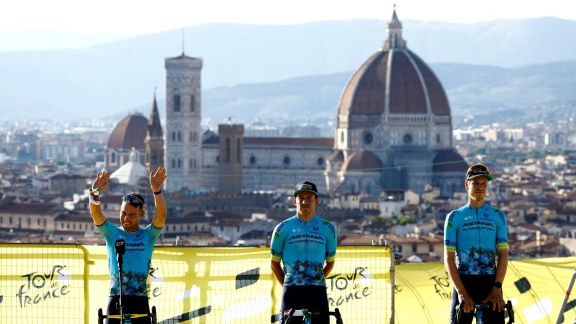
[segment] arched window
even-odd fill
[[[181,99],[179,94],[174,94],[173,97],[173,111],[176,112],[180,112],[181,110]]]

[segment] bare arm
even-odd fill
[[[282,269],[281,265],[279,261],[271,260],[271,268],[274,275],[278,282],[283,286],[284,284],[284,273]]]
[[[97,176],[92,185],[91,190],[98,189],[99,192],[103,192],[105,190],[109,187],[109,182],[110,174],[106,171],[98,172]],[[89,203],[90,214],[93,220],[96,225],[102,225],[106,221],[106,217],[102,212],[100,204]],[[95,196],[91,192],[92,199],[99,202],[99,196]]]
[[[474,302],[470,295],[467,292],[462,282],[456,266],[455,259],[455,252],[451,251],[447,251],[445,248],[444,253],[444,261],[446,270],[451,281],[458,294],[459,301],[463,304],[462,310],[467,313],[473,311],[474,307]]]
[[[497,250],[498,256],[496,275],[495,282],[503,282],[507,271],[508,259],[508,248],[502,248]],[[505,303],[503,297],[501,289],[493,286],[489,296],[481,303],[492,302],[493,306],[493,310],[503,311]]]
[[[159,167],[155,172],[151,170],[150,176],[149,176],[151,188],[153,192],[160,192],[159,194],[154,194],[154,201],[156,209],[156,214],[152,221],[153,226],[157,228],[163,228],[167,217],[167,208],[165,200],[161,192],[162,187],[163,184],[166,178],[166,171],[164,167]]]

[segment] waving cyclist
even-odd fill
[[[161,234],[167,215],[166,203],[161,192],[161,188],[166,178],[166,170],[161,166],[157,171],[151,171],[149,178],[151,188],[154,194],[154,201],[156,208],[156,213],[151,224],[144,228],[140,228],[140,220],[145,216],[144,199],[139,193],[131,193],[123,196],[119,216],[121,226],[116,226],[106,218],[101,209],[100,194],[109,187],[110,174],[106,171],[98,173],[90,191],[90,213],[98,230],[103,236],[106,242],[110,275],[110,294],[107,311],[109,315],[120,315],[117,305],[120,299],[120,290],[122,293],[123,299],[121,304],[125,306],[122,314],[146,314],[150,312],[149,308],[147,282],[153,250],[155,242]],[[119,269],[115,253],[116,245],[120,240],[126,252],[123,259],[122,287],[119,287]],[[136,318],[131,322],[144,324],[151,323],[150,318]],[[120,319],[109,319],[108,324],[120,323]]]

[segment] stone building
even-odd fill
[[[439,188],[440,196],[448,197],[461,188],[467,164],[453,147],[451,112],[447,96],[439,80],[427,64],[408,48],[402,34],[402,25],[394,11],[381,49],[369,57],[353,74],[344,89],[339,104],[334,138],[245,137],[243,125],[219,125],[218,134],[211,130],[201,132],[201,79],[202,59],[183,55],[165,60],[166,78],[166,118],[164,138],[164,162],[169,175],[165,188],[169,191],[187,190],[191,192],[212,191],[225,191],[229,193],[250,192],[290,192],[294,184],[303,180],[315,182],[321,192],[337,195],[358,195],[378,197],[383,193],[409,190],[422,195],[427,187]],[[125,145],[109,146],[109,151],[116,154],[116,167],[128,161]],[[140,145],[132,145],[138,149],[144,145],[144,134]],[[107,154],[107,160],[113,161],[112,154]],[[122,147],[122,160],[117,160]]]
[[[368,58],[353,74],[343,92],[338,109],[334,154],[329,158],[325,174],[329,192],[344,194],[364,193],[374,197],[385,191],[408,189],[419,194],[423,194],[425,186],[439,187],[442,196],[449,196],[462,186],[462,178],[467,166],[463,159],[454,149],[452,143],[452,123],[449,102],[441,83],[425,62],[409,49],[402,35],[402,25],[394,11],[392,18],[388,25],[388,33],[381,49]]]

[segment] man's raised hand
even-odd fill
[[[103,172],[98,172],[97,176],[95,180],[92,185],[92,189],[98,189],[101,193],[109,187],[109,183],[110,175],[108,171],[101,171]]]
[[[166,174],[166,170],[164,167],[160,167],[155,171],[151,171],[149,179],[150,179],[150,183],[151,187],[155,192],[160,190],[167,176]]]

